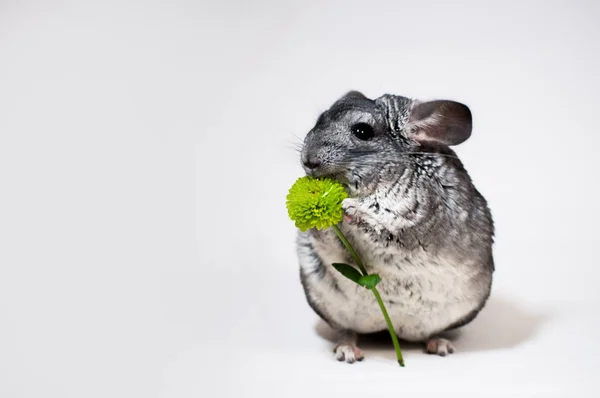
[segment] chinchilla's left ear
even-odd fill
[[[368,99],[364,94],[358,91],[354,90],[348,92],[340,99],[353,99],[351,98],[360,99]]]
[[[407,122],[405,128],[405,134],[411,139],[419,143],[432,142],[447,145],[457,145],[465,141],[470,137],[472,129],[472,117],[469,108],[465,105],[457,102],[446,100],[438,100],[434,101],[424,102],[413,101],[409,113]]]

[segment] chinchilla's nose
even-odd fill
[[[307,169],[313,170],[319,167],[320,166],[320,162],[314,158],[312,157],[305,157],[307,158],[303,158],[302,162],[304,167]]]
[[[315,170],[322,166],[322,162],[317,155],[315,148],[314,140],[312,138],[315,132],[311,130],[306,137],[306,139],[304,142],[304,148],[302,148],[302,154],[301,159],[304,169],[308,174],[312,174]]]

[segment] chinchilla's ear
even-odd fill
[[[472,128],[472,117],[469,108],[465,105],[457,102],[446,100],[438,100],[434,101],[424,102],[413,101],[409,113],[406,128],[406,135],[411,139],[419,143],[429,142],[440,143],[446,145],[457,145],[465,141],[470,137]]]
[[[355,90],[351,91],[350,91],[344,95],[341,99],[368,99],[367,97],[360,92],[358,91],[353,91]]]

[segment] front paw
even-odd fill
[[[354,223],[358,221],[359,217],[359,205],[360,203],[358,199],[354,198],[347,198],[342,201],[342,208],[344,212],[344,221],[347,223]]]

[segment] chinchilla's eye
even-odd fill
[[[374,135],[374,133],[373,129],[369,124],[365,123],[360,123],[353,125],[351,128],[351,132],[358,138],[362,140],[367,140],[371,139]]]

